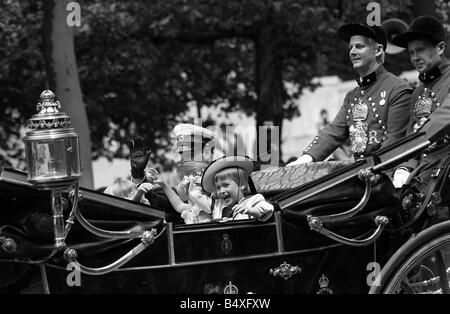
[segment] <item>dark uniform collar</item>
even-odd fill
[[[442,76],[442,71],[449,66],[450,62],[446,59],[444,59],[440,64],[428,71],[419,75],[419,80],[423,83],[428,83],[433,81]]]
[[[361,87],[365,87],[375,82],[380,74],[386,71],[382,65],[380,65],[375,71],[366,76],[362,77],[358,77],[356,80],[359,86]]]

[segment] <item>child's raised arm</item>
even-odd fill
[[[146,193],[150,191],[153,187],[153,184],[145,182],[141,184],[140,184],[136,191],[129,197],[129,199],[137,202],[141,202],[142,199]]]
[[[184,203],[176,193],[169,185],[167,182],[158,179],[154,181],[155,184],[159,184],[163,189],[169,201],[177,212],[181,213],[185,210],[191,209],[192,207],[191,205]]]

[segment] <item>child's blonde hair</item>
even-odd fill
[[[107,187],[104,192],[106,194],[112,195],[124,198],[128,198],[132,196],[135,191],[136,193],[137,189],[137,188],[135,184],[129,180],[123,179],[117,179],[114,183]]]
[[[214,182],[215,184],[220,180],[230,179],[234,181],[239,187],[243,186],[245,187],[244,192],[245,193],[249,193],[248,184],[248,175],[246,171],[244,169],[236,167],[231,167],[233,168],[229,168],[223,169],[217,172],[214,176]]]

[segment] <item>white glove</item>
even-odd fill
[[[299,165],[301,164],[313,162],[313,157],[307,154],[304,154],[297,159],[297,160],[290,163],[286,165],[286,167]]]
[[[400,169],[395,170],[392,181],[395,188],[400,188],[404,185],[408,178],[410,174],[410,172],[403,168],[398,168]]]

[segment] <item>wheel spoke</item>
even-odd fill
[[[444,294],[450,294],[450,290],[449,285],[447,273],[447,266],[446,268],[444,257],[441,250],[437,250],[434,255],[436,259],[436,263],[439,277],[439,280],[443,295]]]
[[[432,226],[418,234],[407,242],[395,253],[384,267],[381,274],[385,279],[383,286],[372,290],[371,293],[395,293],[436,294],[450,294],[450,284],[449,280],[450,276],[450,220]]]
[[[403,291],[408,294],[413,294],[415,293],[413,289],[411,287],[409,283],[409,281],[407,277],[405,277],[405,279],[401,282],[400,286]]]

